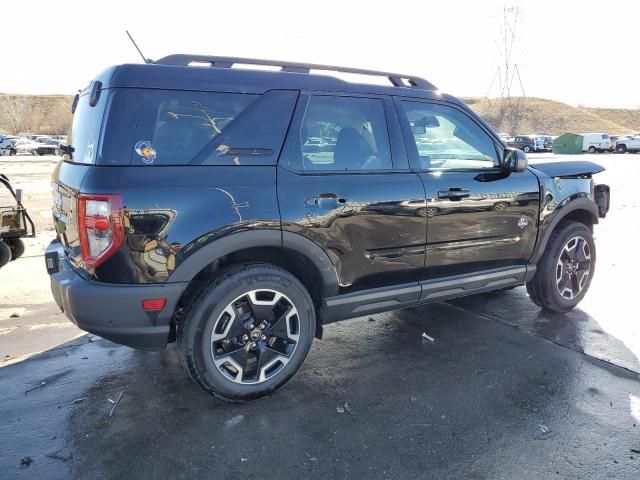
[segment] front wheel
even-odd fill
[[[529,146],[524,146],[523,150],[525,153],[529,153],[531,150]]]
[[[532,280],[526,284],[527,292],[534,303],[543,308],[558,312],[566,312],[572,309],[582,300],[589,288],[595,270],[596,250],[591,230],[584,224],[571,221],[562,224],[553,232],[542,257],[539,262],[536,273]]]
[[[304,361],[310,349],[315,331],[315,308],[307,290],[292,274],[278,267],[267,264],[249,264],[235,267],[216,278],[199,296],[188,310],[183,323],[179,325],[178,338],[182,360],[192,379],[206,391],[223,400],[238,402],[256,399],[270,394],[290,380]]]
[[[628,150],[627,149],[626,145],[619,145],[616,147],[616,151],[619,153],[624,153]]]

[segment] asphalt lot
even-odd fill
[[[362,318],[327,326],[324,339],[316,342],[303,368],[285,388],[271,397],[245,405],[228,405],[203,394],[184,374],[174,346],[161,353],[138,352],[83,333],[68,322],[51,301],[42,253],[51,238],[49,177],[55,158],[0,157],[0,169],[25,190],[24,203],[29,208],[40,232],[36,239],[28,240],[26,255],[0,271],[0,478],[77,478],[344,478],[437,479],[640,478],[640,328],[636,281],[639,262],[634,249],[640,234],[640,216],[637,189],[640,182],[640,155],[588,155],[608,169],[595,179],[612,187],[612,210],[596,229],[598,263],[591,289],[581,307],[566,315],[544,313],[530,302],[523,288]],[[550,160],[548,155],[530,155],[530,162]],[[120,392],[124,392],[112,416],[108,414]],[[352,413],[335,410],[347,402]],[[435,341],[420,338],[424,331]],[[24,307],[16,319],[9,315]]]

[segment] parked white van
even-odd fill
[[[609,134],[605,133],[582,133],[581,136],[583,136],[583,143],[582,152],[587,151],[591,153],[609,151],[611,151],[611,143]]]

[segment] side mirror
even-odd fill
[[[504,168],[512,172],[522,172],[526,170],[528,163],[526,153],[521,150],[513,148],[508,148],[504,150],[503,161]]]

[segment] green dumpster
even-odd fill
[[[583,138],[581,135],[570,133],[566,133],[553,140],[552,147],[552,152],[559,154],[581,154],[583,145]]]

